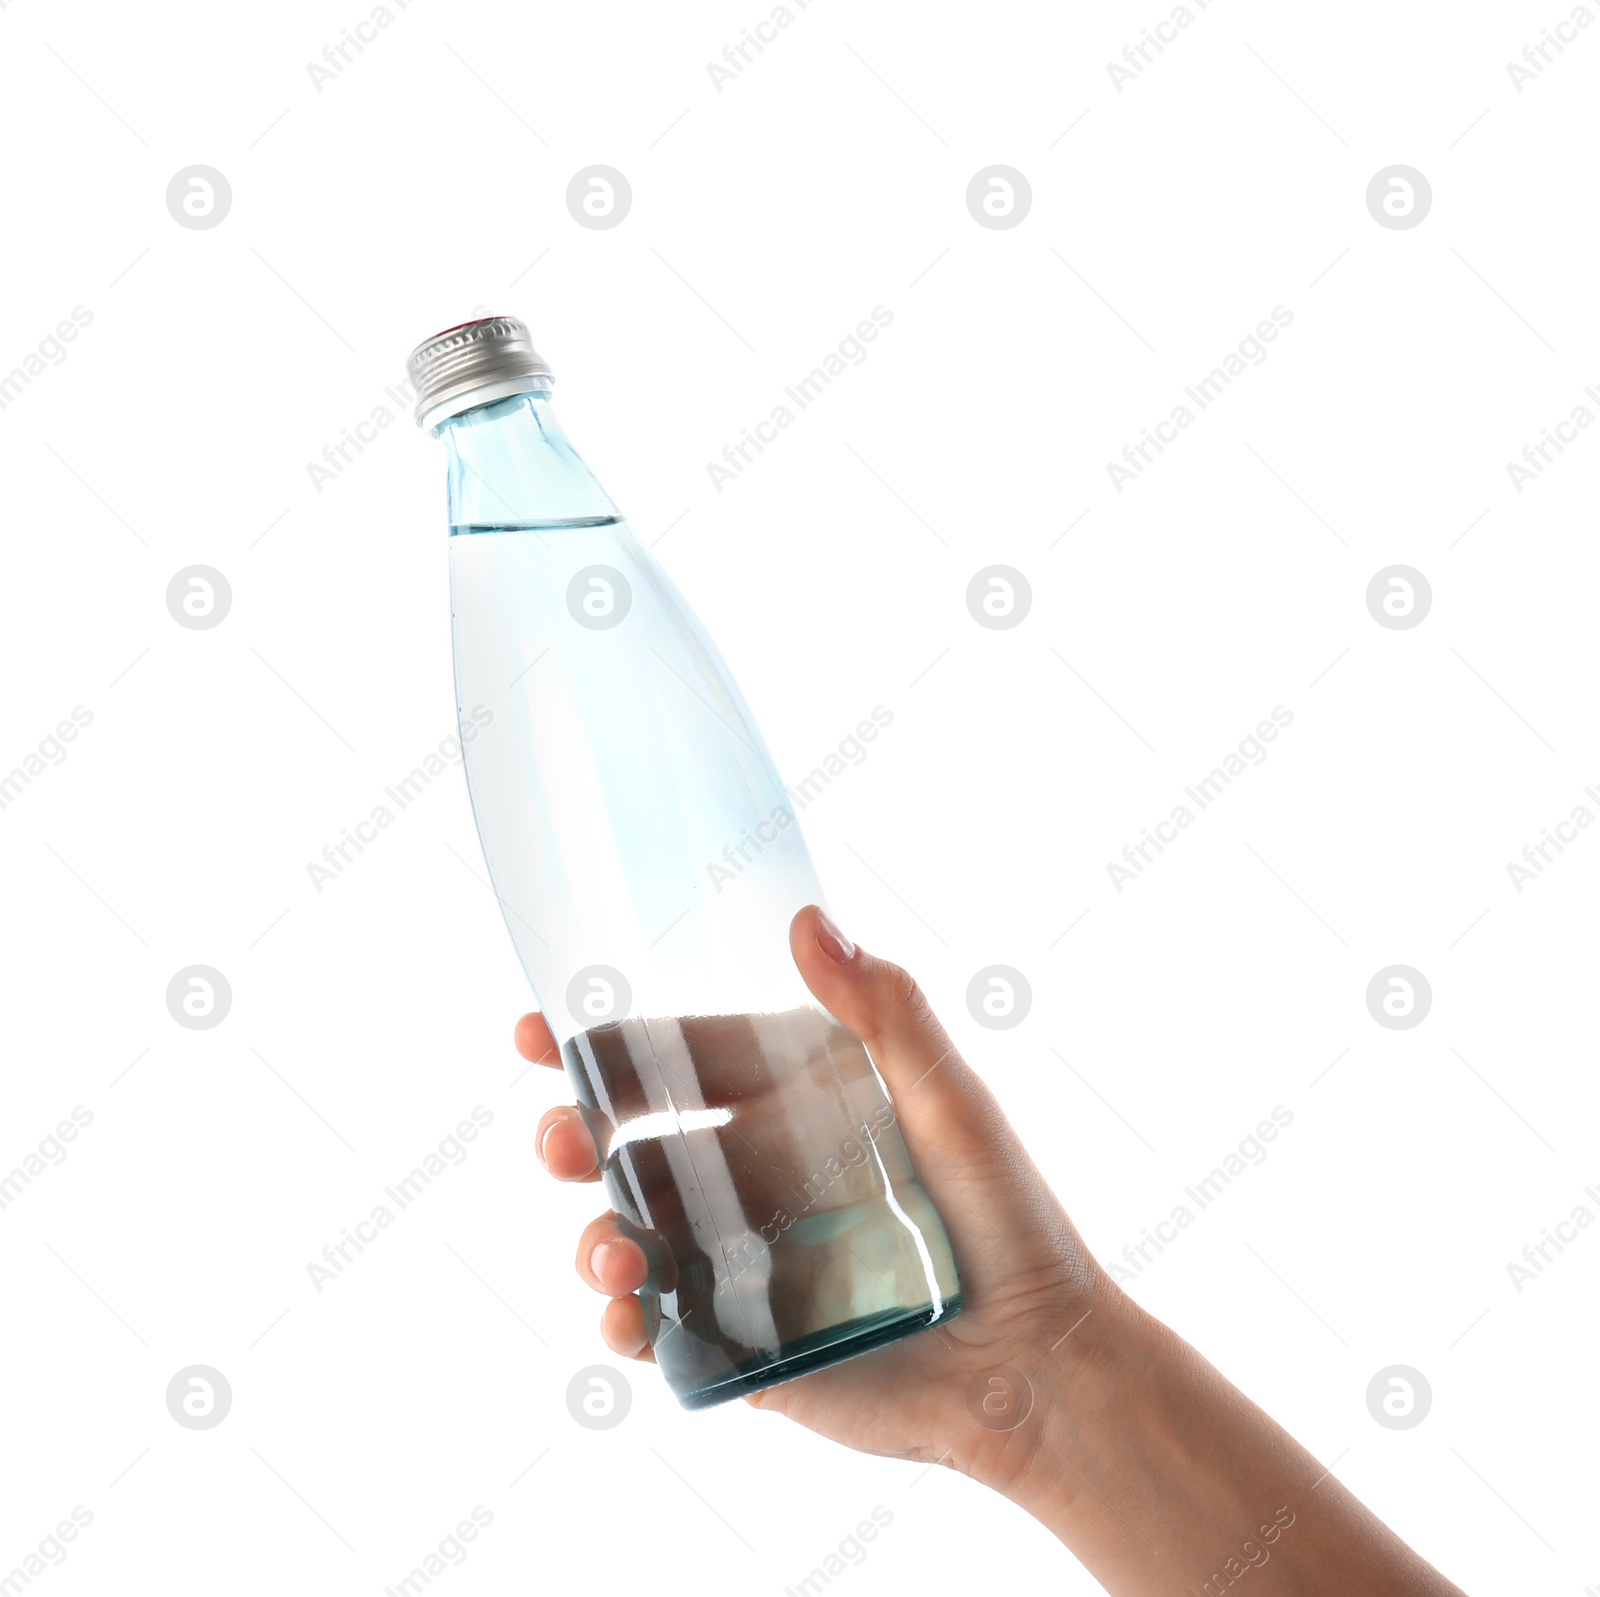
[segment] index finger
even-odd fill
[[[562,1068],[562,1059],[550,1029],[542,1014],[536,1012],[526,1014],[517,1022],[514,1035],[515,1045],[522,1058],[558,1070]]]

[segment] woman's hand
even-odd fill
[[[1219,1595],[1250,1572],[1250,1597],[1371,1592],[1437,1597],[1461,1595],[1351,1496],[1324,1468],[1180,1339],[1133,1304],[1096,1263],[984,1083],[956,1050],[907,972],[854,946],[814,905],[797,914],[789,931],[793,958],[817,1002],[864,1041],[887,1087],[920,1180],[944,1219],[962,1279],[962,1314],[922,1334],[745,1398],[846,1445],[872,1453],[949,1465],[1010,1496],[1049,1527],[1107,1587],[1123,1597],[1196,1590]],[[646,1257],[607,1210],[589,1223],[578,1241],[579,1276],[608,1299],[600,1326],[607,1345],[620,1356],[651,1360],[638,1290],[646,1278]],[[575,1106],[549,1110],[537,1129],[539,1157],[556,1179],[592,1183],[600,1178],[594,1141]],[[516,1027],[516,1045],[526,1059],[560,1068],[560,1058],[543,1017],[530,1013]]]
[[[964,1312],[933,1331],[746,1398],[752,1406],[778,1411],[843,1444],[870,1452],[951,1465],[1001,1486],[1027,1461],[1015,1431],[997,1428],[1027,1396],[1014,1388],[1018,1371],[1031,1383],[1042,1352],[1062,1351],[1089,1310],[1116,1315],[1122,1295],[1095,1264],[984,1083],[959,1055],[908,973],[851,945],[820,910],[808,906],[791,924],[791,950],[807,986],[827,1011],[862,1038],[883,1077],[922,1183],[944,1220],[962,1276]],[[584,1228],[577,1251],[578,1274],[609,1299],[600,1324],[605,1342],[618,1355],[650,1360],[638,1290],[646,1278],[645,1256],[607,1210]],[[575,1106],[547,1112],[536,1133],[540,1159],[557,1180],[594,1182],[600,1178],[593,1139]],[[517,1024],[516,1045],[525,1058],[560,1068],[560,1058],[542,1016],[530,1013]],[[969,1392],[988,1400],[992,1428],[976,1421],[969,1409]]]

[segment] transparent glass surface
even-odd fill
[[[468,782],[487,866],[517,952],[561,1051],[600,1152],[612,1206],[652,1262],[642,1301],[659,1366],[687,1407],[717,1402],[839,1360],[948,1317],[959,1309],[959,1284],[942,1223],[916,1178],[880,1079],[860,1041],[814,1003],[791,963],[787,925],[800,906],[823,901],[794,811],[745,703],[698,621],[561,434],[543,391],[471,410],[437,429],[450,452],[451,587],[457,697]]]

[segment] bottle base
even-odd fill
[[[773,1357],[750,1361],[707,1385],[677,1395],[681,1405],[690,1410],[709,1408],[844,1362],[950,1320],[960,1312],[963,1301],[958,1294],[936,1308],[931,1305],[912,1311],[899,1310],[860,1318],[781,1346]]]

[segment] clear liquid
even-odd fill
[[[960,1287],[942,1223],[918,1182],[880,1081],[860,1041],[816,1008],[794,968],[786,934],[797,909],[824,901],[797,820],[803,801],[785,789],[735,683],[697,619],[623,520],[600,514],[553,523],[476,521],[455,526],[450,553],[457,692],[467,776],[484,855],[516,949],[564,1056],[602,1153],[613,1207],[652,1260],[642,1299],[657,1360],[682,1403],[700,1407],[833,1363],[956,1313]]]
[[[697,1407],[817,1368],[950,1317],[959,1309],[959,1288],[942,1225],[915,1175],[891,1107],[860,1039],[812,1006],[778,1013],[625,1020],[576,1035],[563,1051],[603,1158],[605,1180],[623,1229],[644,1247],[652,1270],[642,1298],[655,1355],[683,1401]]]
[[[564,999],[575,972],[603,965],[624,973],[637,1016],[782,1011],[806,1000],[787,951],[786,928],[794,912],[822,896],[798,823],[799,804],[784,789],[747,707],[698,620],[623,520],[597,518],[554,528],[474,526],[449,540],[457,697],[462,723],[481,723],[463,752],[485,859],[524,967],[557,1033],[615,1016],[572,1016]]]
[[[622,518],[610,514],[545,521],[536,521],[496,524],[479,524],[452,526],[450,532],[452,537],[465,535],[542,532],[551,532],[596,527],[620,525]]]

